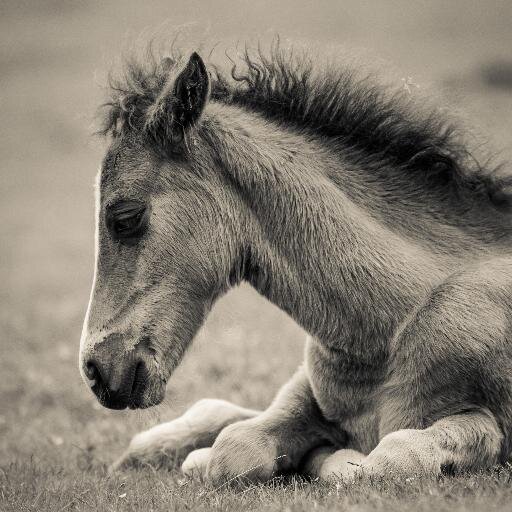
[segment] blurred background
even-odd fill
[[[0,98],[2,126],[0,140],[0,363],[0,461],[23,465],[35,457],[50,466],[74,468],[114,460],[134,432],[180,414],[185,407],[201,397],[222,397],[247,406],[265,407],[277,389],[290,376],[301,360],[305,333],[288,318],[246,286],[232,291],[218,303],[184,362],[169,384],[166,404],[146,412],[115,412],[102,409],[80,380],[77,365],[79,338],[93,273],[93,179],[105,148],[102,140],[93,136],[95,110],[102,100],[106,74],[121,52],[137,40],[149,39],[154,32],[173,34],[179,26],[186,39],[226,44],[269,39],[276,34],[299,42],[334,49],[339,45],[360,48],[380,62],[389,61],[416,84],[432,86],[471,118],[497,147],[510,154],[512,121],[512,2],[471,0],[387,1],[329,0],[316,2],[291,0],[183,1],[117,1],[3,0],[0,4]]]

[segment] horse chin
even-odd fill
[[[132,410],[139,409],[147,409],[158,405],[163,402],[164,395],[163,395],[156,398],[152,398],[148,400],[137,401],[132,403],[128,404],[128,408]]]
[[[163,398],[158,398],[160,399],[155,400],[135,402],[128,404],[128,409],[132,410],[141,409],[147,409],[158,405],[162,402]]]
[[[150,386],[150,392],[145,392],[140,396],[132,398],[127,405],[128,408],[132,410],[139,409],[146,409],[161,404],[164,399],[165,395],[165,383],[161,382],[156,386],[154,384]]]

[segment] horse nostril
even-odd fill
[[[92,361],[88,361],[85,366],[84,372],[89,381],[91,387],[95,385],[101,385],[102,380],[100,372],[96,364]]]
[[[102,354],[105,362],[96,354],[89,359],[84,360],[83,373],[92,391],[97,397],[101,404],[112,409],[123,409],[127,407],[135,408],[140,407],[144,400],[144,393],[148,382],[149,374],[148,369],[143,359],[138,357],[135,353],[129,353],[126,357],[113,360]]]
[[[144,385],[146,378],[147,371],[145,363],[142,360],[136,363],[133,382],[132,384],[131,395],[134,396],[138,395],[141,391],[141,389]]]

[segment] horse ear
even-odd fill
[[[190,57],[186,66],[182,72],[177,76],[174,86],[174,96],[178,100],[175,105],[175,120],[185,129],[195,124],[200,117],[208,99],[210,84],[208,73],[205,65],[198,53],[194,52]]]
[[[208,100],[209,95],[210,83],[208,72],[202,59],[195,51],[190,57],[184,69],[177,75],[175,79],[169,78],[168,87],[164,88],[162,96],[148,112],[145,128],[146,132],[159,148],[168,154],[180,154],[186,149],[186,131],[195,124],[199,119]],[[161,65],[164,69],[172,67],[165,58]]]

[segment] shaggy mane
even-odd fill
[[[230,72],[221,71],[218,67],[210,65],[212,100],[248,109],[276,122],[327,139],[355,165],[381,172],[383,168],[403,169],[411,180],[413,176],[432,187],[443,187],[460,197],[485,199],[500,208],[510,208],[511,200],[505,190],[510,180],[497,177],[499,166],[491,167],[488,160],[482,165],[469,149],[464,130],[441,109],[428,107],[419,102],[404,88],[394,89],[384,86],[371,76],[362,77],[353,68],[317,66],[307,54],[299,54],[284,50],[275,45],[268,53],[247,51],[232,64]],[[150,52],[143,61],[132,59],[126,62],[122,78],[110,80],[110,100],[104,104],[104,115],[100,133],[117,137],[128,131],[145,131],[148,117],[172,74],[181,69],[186,57],[173,48],[173,55],[159,61]]]

